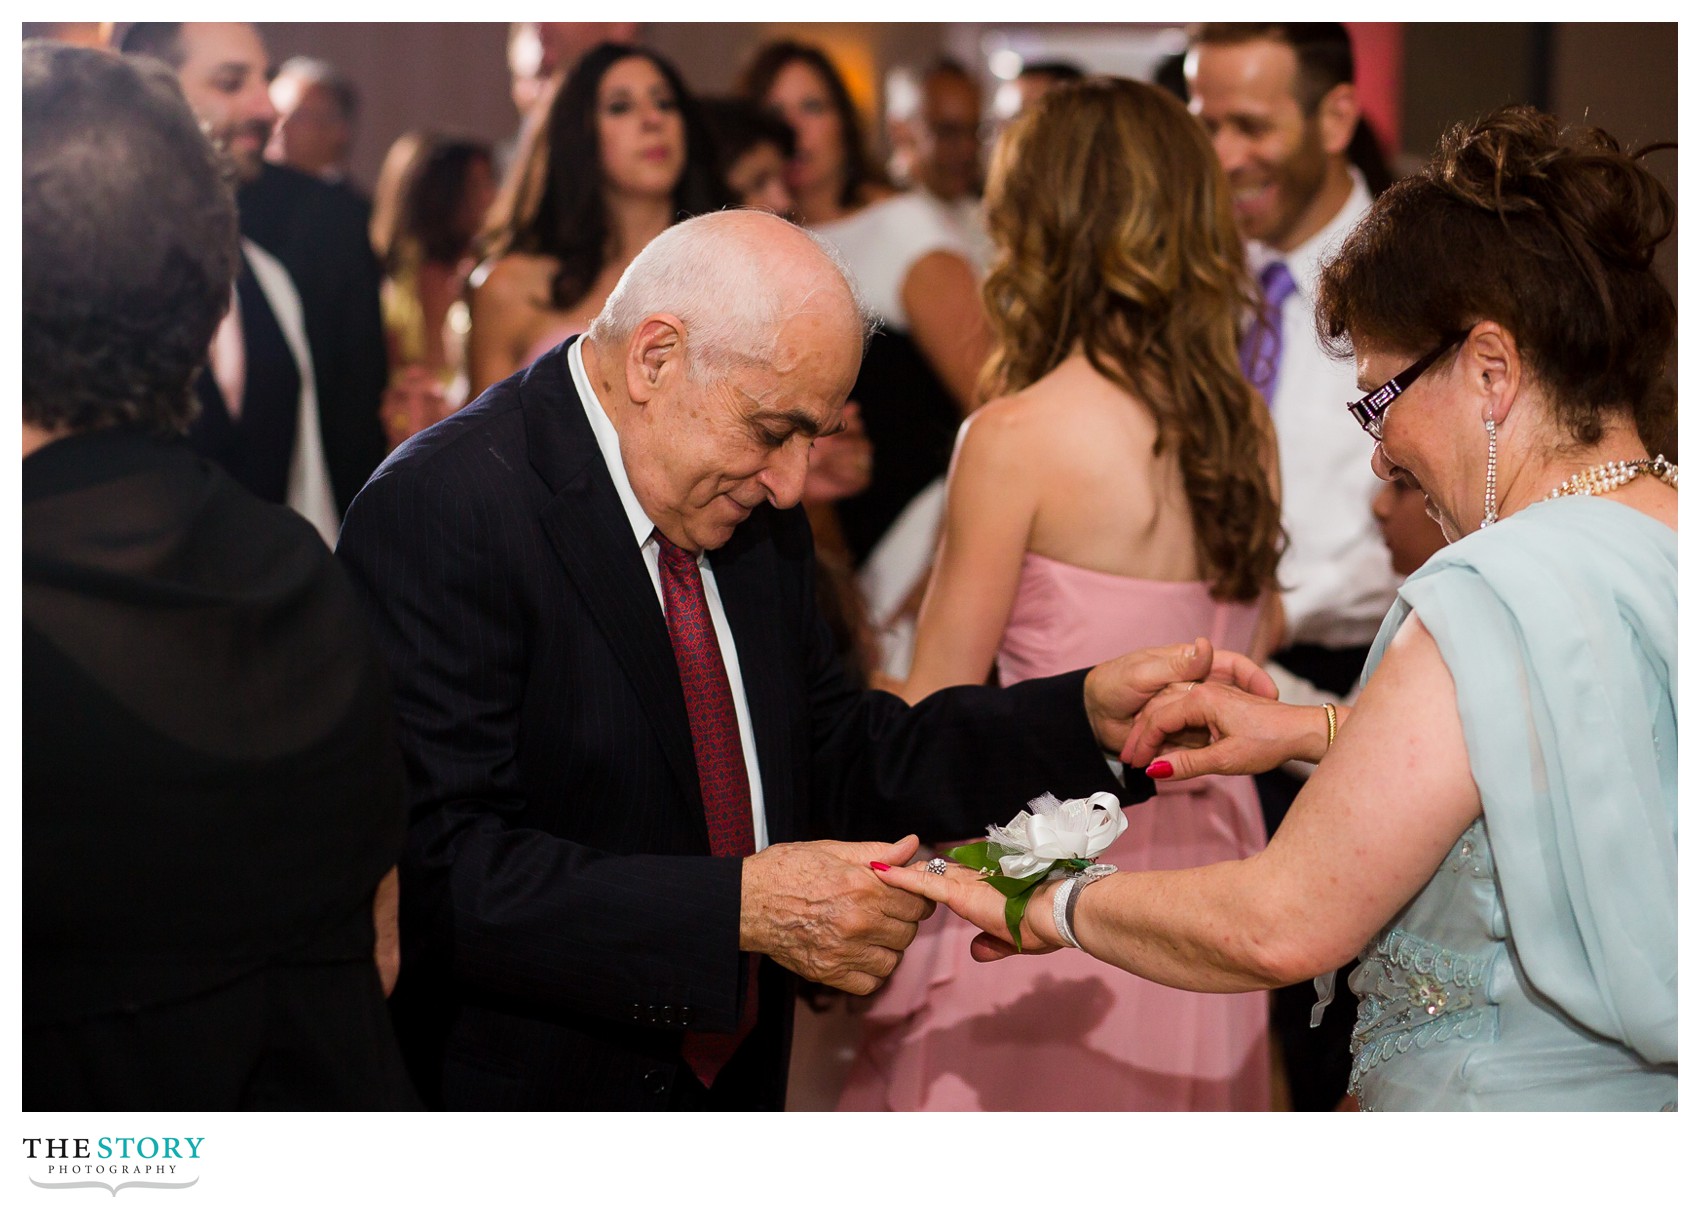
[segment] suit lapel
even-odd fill
[[[777,637],[784,635],[774,595],[778,572],[772,543],[759,541],[769,526],[766,511],[742,524],[728,545],[709,554],[710,564],[734,640],[755,738],[770,841],[784,841],[795,837],[794,809],[798,799],[792,786],[792,719],[783,690],[786,680]]]
[[[534,363],[520,385],[530,463],[555,494],[540,519],[555,552],[641,701],[670,767],[707,840],[685,704],[670,640],[655,590],[572,383],[564,347]]]

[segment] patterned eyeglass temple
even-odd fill
[[[1436,360],[1464,339],[1468,331],[1454,333],[1439,346],[1400,372],[1373,392],[1348,406],[1348,410],[1366,432],[1378,442],[1381,438],[1381,419],[1393,401],[1411,386]]]

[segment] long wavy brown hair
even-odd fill
[[[1145,404],[1158,423],[1157,451],[1175,450],[1191,511],[1200,560],[1218,600],[1251,601],[1272,584],[1282,544],[1279,506],[1265,470],[1274,435],[1265,406],[1243,377],[1238,362],[1239,328],[1258,303],[1233,220],[1225,180],[1201,127],[1175,98],[1157,88],[1125,79],[1095,79],[1048,92],[1007,129],[994,155],[987,197],[987,222],[997,253],[982,292],[997,344],[981,380],[986,396],[1015,392],[1043,377],[1079,348],[1097,371]]]

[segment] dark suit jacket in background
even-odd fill
[[[740,859],[710,857],[682,692],[659,600],[570,379],[564,346],[494,387],[474,404],[405,444],[378,471],[348,513],[339,546],[391,666],[409,771],[411,824],[402,877],[403,976],[392,1007],[425,1098],[453,1108],[667,1109],[690,1078],[679,1057],[682,1027],[728,1032],[738,1023]],[[811,536],[803,511],[759,508],[710,559],[737,648],[755,736],[771,840],[973,835],[1046,789],[1064,797],[1118,789],[1084,719],[1081,672],[998,689],[952,688],[911,709],[893,695],[857,690],[838,663],[815,603]],[[737,1107],[782,1108],[793,992],[788,974],[764,961],[759,1025],[730,1067],[748,1077]],[[1133,799],[1152,794],[1140,775]]]
[[[322,440],[338,511],[343,513],[388,449],[378,412],[388,373],[380,303],[380,271],[369,243],[367,211],[356,194],[292,169],[267,163],[256,181],[243,185],[237,193],[241,233],[277,257],[289,272],[300,294],[319,401]]]

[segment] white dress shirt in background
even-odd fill
[[[1286,644],[1307,643],[1333,648],[1368,647],[1392,601],[1398,581],[1373,518],[1370,505],[1381,484],[1369,466],[1374,443],[1346,410],[1359,396],[1354,363],[1325,354],[1316,336],[1314,317],[1316,286],[1322,268],[1372,203],[1362,176],[1353,168],[1353,189],[1344,206],[1320,232],[1286,255],[1253,241],[1248,254],[1254,276],[1274,260],[1285,261],[1297,288],[1281,307],[1282,358],[1271,410],[1277,433],[1287,548],[1278,569],[1288,629]]]

